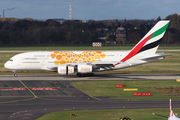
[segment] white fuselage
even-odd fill
[[[5,68],[13,70],[42,70],[57,71],[54,69],[50,69],[52,68],[60,66],[72,64],[71,65],[87,64],[91,63],[91,64],[95,63],[102,64],[115,64],[121,60],[126,56],[129,51],[60,51],[52,52],[48,51],[46,52],[30,52],[18,54],[14,56],[8,61],[4,64]],[[123,68],[133,66],[135,65],[147,63],[147,61],[139,60],[135,57],[132,57],[131,59],[127,61],[122,64],[117,65],[113,67],[101,68],[97,70],[95,68],[94,71],[99,71],[115,69]]]

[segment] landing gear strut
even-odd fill
[[[96,75],[93,73],[77,73],[77,76],[80,77],[92,77]]]
[[[14,72],[14,77],[17,77],[18,75],[16,71],[12,71]]]

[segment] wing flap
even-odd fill
[[[113,65],[119,62],[120,61],[102,61],[104,62],[100,61],[95,62],[89,63],[90,65],[95,66],[100,68],[113,67],[115,66]]]

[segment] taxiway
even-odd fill
[[[95,77],[77,77],[74,75],[70,76],[48,75],[39,75],[35,76],[31,75],[26,75],[15,77],[12,75],[0,75],[0,116],[1,120],[18,120],[31,119],[35,119],[47,113],[56,111],[75,110],[88,110],[119,109],[135,109],[158,108],[167,108],[170,106],[168,105],[169,101],[167,100],[152,100],[154,101],[148,100],[144,101],[122,100],[113,100],[106,97],[92,97],[81,91],[76,88],[69,83],[82,80],[111,80],[115,79],[122,80],[127,79],[131,80],[144,79],[176,79],[180,78],[180,75],[98,75]],[[173,100],[173,104],[176,108],[180,107],[179,100]]]
[[[135,80],[139,79],[148,80],[163,80],[176,79],[180,79],[180,74],[155,74],[151,75],[153,74],[142,75],[134,74],[135,75],[131,74],[130,75],[128,74],[96,74],[96,76],[94,77],[79,77],[75,75],[66,75],[68,76],[64,75],[19,75],[18,77],[14,77],[13,74],[11,75],[0,75],[0,80],[7,80],[5,81],[11,80],[9,81],[16,80],[36,80],[34,81],[39,80],[73,80],[71,81],[78,80]]]

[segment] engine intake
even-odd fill
[[[58,74],[64,75],[73,74],[74,72],[74,67],[68,66],[59,66],[57,72],[58,70]]]
[[[92,66],[90,65],[78,65],[77,68],[78,73],[91,73],[92,71]]]

